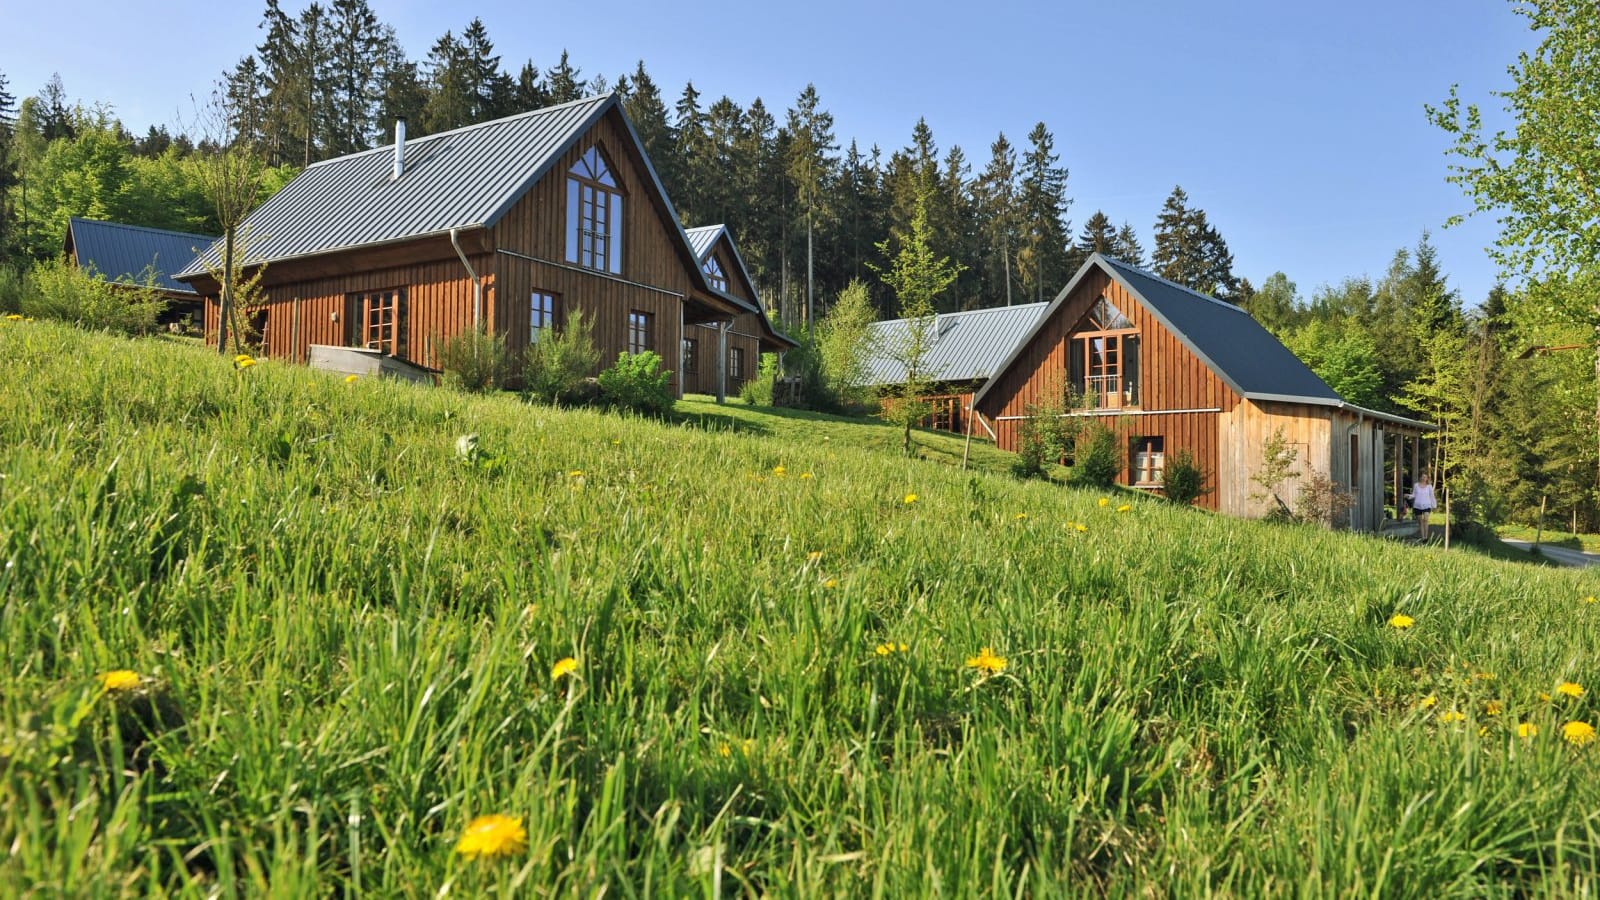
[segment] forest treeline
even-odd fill
[[[60,254],[67,216],[71,214],[208,234],[219,230],[200,175],[200,161],[225,141],[257,152],[266,165],[261,200],[311,162],[387,144],[400,117],[412,136],[438,132],[608,91],[618,93],[685,226],[727,223],[760,291],[783,327],[804,333],[851,281],[861,279],[880,318],[899,314],[880,274],[908,236],[920,197],[926,208],[926,237],[933,252],[961,264],[956,280],[936,301],[940,312],[1049,300],[1091,252],[1104,252],[1247,309],[1353,403],[1442,423],[1446,474],[1457,478],[1460,499],[1487,518],[1527,518],[1541,503],[1579,526],[1597,526],[1594,352],[1539,351],[1587,341],[1584,333],[1537,313],[1552,301],[1538,287],[1465,301],[1449,285],[1426,234],[1394,254],[1377,280],[1358,275],[1302,295],[1286,273],[1273,273],[1257,286],[1236,274],[1229,245],[1201,207],[1175,186],[1152,222],[1148,249],[1129,217],[1152,210],[1094,210],[1074,228],[1068,169],[1044,120],[996,137],[979,159],[955,145],[941,147],[927,118],[919,119],[904,146],[885,151],[836,134],[833,118],[814,86],[806,85],[781,109],[704,92],[691,82],[669,97],[641,61],[629,72],[589,75],[564,50],[547,62],[505,63],[480,18],[439,37],[420,58],[410,55],[365,0],[333,0],[292,10],[266,0],[256,45],[216,82],[226,128],[207,128],[204,114],[131,135],[107,105],[72,101],[59,76],[19,103],[0,72],[0,260],[42,260]]]

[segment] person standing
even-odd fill
[[[1419,537],[1426,542],[1430,536],[1429,515],[1436,506],[1436,496],[1428,472],[1425,470],[1419,474],[1408,499],[1419,523]]]

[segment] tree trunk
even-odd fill
[[[236,229],[232,226],[225,228],[223,261],[219,303],[218,334],[218,353],[226,356],[228,339],[228,328],[232,312],[234,263]]]

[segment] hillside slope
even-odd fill
[[[1600,745],[1563,741],[1568,722],[1596,723],[1594,576],[1387,544],[1370,538],[1240,522],[1148,502],[1100,504],[1100,496],[820,442],[709,431],[363,381],[265,363],[241,371],[195,348],[122,341],[32,322],[0,324],[0,840],[0,893],[328,895],[471,896],[497,888],[526,895],[839,894],[1380,894],[1387,897],[1595,892],[1600,848]],[[454,852],[468,822],[490,812],[521,818],[527,846],[508,838],[503,859],[470,858]]]

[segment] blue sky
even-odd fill
[[[1459,188],[1445,182],[1447,138],[1426,122],[1423,109],[1459,82],[1465,96],[1497,109],[1488,92],[1509,86],[1506,67],[1535,40],[1506,0],[1354,0],[1340,3],[1216,2],[1023,3],[1000,0],[973,4],[837,2],[562,3],[483,0],[470,5],[371,0],[413,58],[421,59],[436,37],[481,15],[509,71],[528,59],[545,68],[566,48],[585,75],[627,73],[641,57],[671,103],[691,78],[707,104],[724,93],[745,104],[759,95],[779,116],[808,81],[815,84],[840,137],[889,150],[906,145],[917,117],[926,117],[942,150],[959,143],[977,170],[998,131],[1020,144],[1035,121],[1046,121],[1068,170],[1074,232],[1096,208],[1135,225],[1149,249],[1154,218],[1175,183],[1208,213],[1235,253],[1236,271],[1259,285],[1272,271],[1285,271],[1304,294],[1352,275],[1381,276],[1395,250],[1431,229],[1445,270],[1470,306],[1480,300],[1497,278],[1484,249],[1496,236],[1492,218],[1445,231],[1443,220],[1468,208]],[[58,71],[73,99],[109,102],[131,130],[178,122],[217,77],[259,41],[260,2],[174,0],[152,13],[142,3],[60,0],[15,5],[0,36],[0,66],[18,97],[35,93]],[[282,0],[297,13],[303,0]]]

